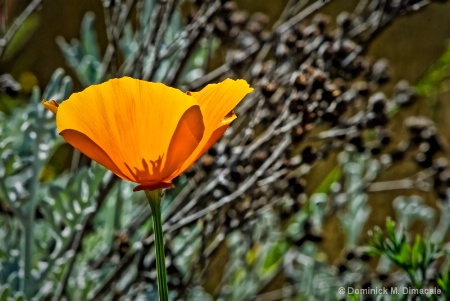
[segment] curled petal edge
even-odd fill
[[[55,115],[57,114],[57,112],[59,105],[55,100],[51,100],[49,101],[43,100],[42,103],[45,108],[50,111]]]
[[[142,184],[137,186],[132,190],[135,192],[143,190],[154,191],[152,190],[163,189],[168,189],[176,187],[173,184],[169,182],[158,182],[160,183],[150,184]]]

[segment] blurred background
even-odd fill
[[[0,0],[0,239],[0,300],[156,300],[156,279],[150,213],[143,194],[132,193],[133,185],[118,179],[68,145],[56,133],[54,118],[39,105],[42,98],[63,101],[72,93],[114,77],[128,76],[165,83],[186,90],[196,90],[225,78],[245,78],[256,90],[237,108],[238,119],[223,138],[189,170],[175,181],[176,189],[167,191],[164,208],[170,289],[172,300],[377,300],[378,294],[340,293],[338,287],[369,288],[391,287],[441,290],[440,295],[410,293],[410,298],[445,300],[449,299],[448,232],[450,225],[450,178],[448,143],[450,132],[449,76],[450,72],[450,5],[449,1],[391,0],[272,1],[230,0],[141,0],[51,1]],[[405,295],[386,295],[384,300],[405,300]]]

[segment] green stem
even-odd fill
[[[167,271],[166,272],[165,259],[164,244],[163,235],[161,213],[161,201],[162,189],[151,191],[145,190],[145,192],[149,202],[151,208],[152,214],[154,237],[155,249],[156,257],[157,275],[159,298],[160,301],[168,301]]]

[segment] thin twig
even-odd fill
[[[307,17],[321,8],[326,4],[332,1],[330,0],[318,0],[306,8],[302,10],[296,15],[280,25],[277,30],[277,33],[280,35],[287,31],[289,29],[303,20]]]
[[[178,0],[168,0],[168,3],[164,5],[165,9],[161,21],[158,25],[158,31],[157,31],[154,44],[152,45],[153,49],[150,53],[149,62],[143,66],[142,79],[147,80],[151,79],[156,70],[155,65],[157,65],[157,57],[160,50],[161,45],[168,26],[173,14],[176,4]]]
[[[181,50],[176,60],[175,59],[176,65],[171,68],[166,81],[170,85],[176,84],[181,74],[189,59],[196,49],[199,42],[203,36],[206,26],[210,20],[210,19],[218,9],[220,6],[220,1],[215,1],[208,9],[205,14],[199,19],[199,23],[203,25],[198,27],[198,29],[190,34],[188,41]]]
[[[286,135],[283,140],[272,153],[271,155],[257,171],[246,181],[236,190],[231,194],[224,197],[218,201],[199,211],[193,214],[182,219],[175,224],[171,225],[165,225],[165,227],[168,232],[172,232],[183,227],[188,225],[211,212],[215,211],[226,205],[230,203],[240,196],[255,183],[264,172],[274,161],[278,159],[281,153],[287,148],[291,141],[290,136]]]
[[[128,0],[124,7],[121,7],[117,22],[115,26],[109,29],[112,30],[112,36],[117,42],[122,35],[125,24],[130,12],[134,2],[134,0]],[[107,75],[107,71],[114,54],[117,58],[117,54],[116,52],[118,48],[116,43],[115,46],[110,40],[102,60],[102,67],[101,72],[103,72],[100,77],[101,82],[107,79],[103,78]],[[123,75],[119,71],[119,67],[117,66],[116,76]],[[106,30],[108,31],[108,25]],[[105,17],[106,19],[106,14]]]
[[[0,60],[4,52],[8,44],[16,32],[25,21],[32,12],[36,10],[37,7],[41,4],[42,0],[33,0],[25,9],[15,20],[9,29],[6,33],[4,37],[0,39]]]

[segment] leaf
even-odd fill
[[[45,183],[49,182],[54,179],[65,171],[69,169],[71,165],[74,149],[69,144],[65,143],[55,143],[55,149],[53,153],[43,168],[40,175],[39,179],[41,183]]]
[[[419,81],[416,86],[418,94],[424,96],[428,97],[433,95],[436,91],[444,79],[449,76],[450,70],[450,45],[444,53],[429,69],[425,74]]]
[[[54,95],[58,94],[59,89],[63,78],[64,76],[64,71],[62,68],[58,68],[53,73],[49,83],[46,88],[42,96],[43,99],[49,100],[53,99]],[[38,103],[40,102],[40,95],[35,95],[38,93],[37,92],[33,94],[33,102]]]
[[[276,243],[269,249],[264,259],[263,265],[262,267],[263,273],[266,273],[271,272],[277,268],[280,263],[287,249],[287,244],[285,241],[281,241]]]
[[[325,178],[316,189],[313,193],[323,193],[328,194],[330,191],[332,184],[336,182],[341,178],[342,174],[341,168],[338,165],[331,170]]]
[[[95,13],[88,11],[84,16],[82,20],[80,36],[81,36],[81,44],[84,51],[86,55],[90,55],[98,61],[101,59],[99,46],[96,33],[94,29]]]
[[[21,25],[16,32],[9,42],[6,48],[2,58],[2,62],[5,62],[13,58],[13,57],[17,52],[19,50],[25,45],[28,40],[33,34],[39,25],[40,19],[38,14],[31,14]]]
[[[417,235],[416,238],[415,242],[411,250],[411,266],[413,270],[416,270],[422,265],[423,261],[423,255],[425,251],[424,248],[423,241],[420,236]]]
[[[250,248],[246,255],[246,263],[249,265],[254,265],[257,260],[260,254],[261,246],[260,244],[255,244],[254,246]]]
[[[0,301],[7,301],[10,294],[10,287],[7,285],[3,285],[5,286],[0,287]]]

